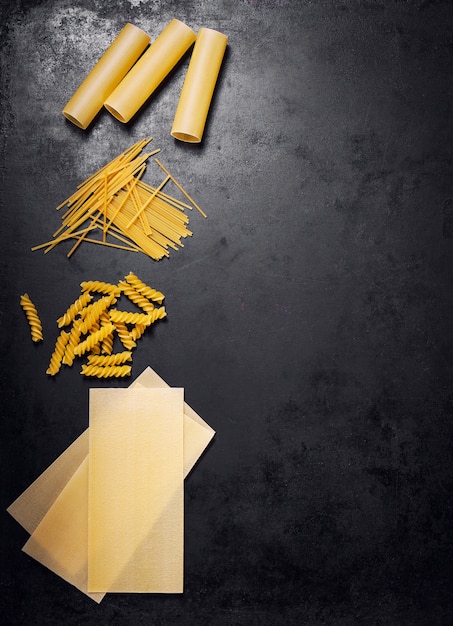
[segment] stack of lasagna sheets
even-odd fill
[[[22,550],[97,602],[108,592],[179,593],[183,592],[184,480],[214,435],[213,429],[184,402],[183,389],[170,387],[149,367],[127,388],[90,388],[89,409],[89,427],[9,507],[8,511],[31,535]]]

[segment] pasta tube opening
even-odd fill
[[[201,142],[214,90],[220,70],[228,40],[227,36],[215,30],[207,28],[201,28],[198,33],[176,111],[172,128],[171,135],[178,140],[193,143]]]
[[[128,22],[90,72],[65,106],[62,112],[67,119],[82,129],[86,129],[102,108],[105,100],[120,83],[148,46],[150,39],[149,35],[139,28]]]

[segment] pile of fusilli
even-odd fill
[[[56,321],[60,330],[46,373],[52,376],[56,375],[63,365],[71,366],[76,358],[87,356],[87,362],[82,366],[81,375],[102,378],[130,376],[131,372],[132,351],[137,345],[137,341],[149,326],[166,316],[166,311],[163,305],[164,295],[143,282],[132,271],[117,284],[98,281],[86,281],[81,283],[81,294]],[[24,293],[20,302],[29,322],[33,342],[42,340],[42,326],[35,306],[31,301],[28,295]],[[131,311],[115,307],[122,296],[136,309]]]

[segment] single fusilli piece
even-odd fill
[[[69,334],[68,341],[65,348],[65,352],[62,361],[66,365],[72,366],[75,357],[74,350],[75,346],[80,342],[81,331],[78,323],[74,323]]]
[[[131,373],[131,369],[132,369],[130,365],[123,365],[101,366],[87,364],[82,366],[81,373],[86,376],[91,376],[99,378],[122,377],[129,376]]]
[[[144,283],[131,271],[125,278],[128,283],[136,289],[139,293],[143,295],[150,300],[158,302],[160,305],[165,297],[164,294],[152,288]]]
[[[103,340],[101,340],[97,342],[91,347],[91,353],[94,354],[100,354],[101,352],[101,345]],[[100,330],[101,326],[100,320],[96,320],[93,324],[92,326],[89,330],[89,334],[92,334]]]
[[[129,299],[146,313],[152,312],[155,306],[151,301],[142,294],[136,290],[133,286],[129,284],[125,281],[120,281],[119,283],[121,290]]]
[[[121,365],[127,362],[132,361],[132,351],[123,351],[114,354],[108,355],[88,355],[88,364],[92,365],[101,366],[106,366]]]
[[[166,310],[164,306],[163,306],[156,308],[150,315],[151,319],[151,323],[153,323],[159,319],[164,319],[167,315]]]
[[[20,298],[20,304],[24,311],[26,315],[29,324],[32,341],[37,342],[43,340],[42,325],[36,308],[34,304],[28,294],[23,294]]]
[[[112,295],[118,297],[120,294],[121,288],[117,285],[101,281],[84,281],[80,283],[80,285],[83,292],[88,291],[94,293],[98,293],[106,295]]]
[[[131,329],[130,334],[131,338],[135,341],[136,341],[141,338],[141,337],[147,328],[148,328],[149,324],[137,324]]]
[[[136,343],[127,327],[124,323],[120,322],[115,322],[114,325],[120,341],[126,350],[130,350],[136,347]]]
[[[74,349],[74,353],[76,356],[80,356],[92,350],[96,345],[104,340],[107,335],[111,333],[115,330],[115,326],[113,324],[109,324],[102,327],[89,335],[86,339],[78,344]]]
[[[125,311],[121,311],[117,309],[112,309],[109,313],[111,321],[114,323],[120,322],[126,324],[149,324],[150,315],[146,313],[137,313]]]
[[[108,355],[112,354],[113,350],[114,342],[114,334],[112,333],[105,337],[102,341],[100,345],[100,352],[104,355]],[[100,324],[103,326],[107,324],[110,324],[110,320],[109,316],[108,311],[104,311],[101,315],[99,319]]]
[[[69,339],[69,335],[66,331],[62,330],[60,334],[57,338],[53,354],[51,356],[49,365],[46,374],[53,375],[57,374],[61,367],[63,359],[65,352],[65,348],[67,344]]]
[[[59,328],[66,326],[72,323],[76,317],[79,312],[86,307],[88,303],[92,300],[92,296],[90,293],[86,292],[79,297],[74,303],[72,303],[65,313],[59,319],[58,317],[57,323]]]
[[[108,309],[110,305],[117,301],[114,296],[105,296],[100,299],[90,304],[79,313],[82,320],[80,327],[82,334],[87,334],[95,325],[98,321],[102,313]]]

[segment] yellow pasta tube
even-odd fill
[[[128,122],[146,101],[183,56],[195,40],[196,36],[192,29],[177,19],[173,19],[164,29],[122,81],[105,100],[104,105],[115,118],[124,123]]]
[[[176,111],[171,132],[172,136],[179,140],[192,143],[201,142],[207,117],[218,76],[228,41],[227,36],[213,29],[201,28],[198,33]]]
[[[149,44],[150,38],[144,31],[128,22],[79,87],[65,106],[62,112],[65,117],[80,128],[86,129],[103,106],[104,102],[121,81],[144,51]]]

